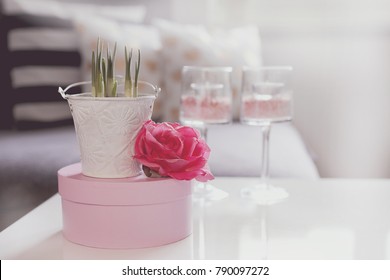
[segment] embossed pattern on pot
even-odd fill
[[[102,178],[121,178],[139,175],[141,171],[141,167],[139,163],[133,159],[135,138],[142,126],[144,122],[150,119],[152,112],[155,96],[145,96],[137,98],[94,98],[84,94],[68,96],[68,101],[71,108],[80,148],[83,174],[88,176]]]

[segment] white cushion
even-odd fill
[[[202,25],[185,25],[163,20],[154,20],[153,23],[160,31],[161,40],[163,47],[162,52],[163,68],[163,94],[166,95],[163,114],[165,120],[174,121],[178,120],[179,115],[180,97],[180,82],[182,67],[185,65],[208,66],[233,66],[232,81],[233,105],[233,115],[234,119],[238,119],[239,115],[239,97],[241,85],[241,70],[243,66],[250,66],[257,67],[261,65],[261,47],[258,28],[254,25],[251,25],[229,29],[207,28]]]
[[[45,0],[3,0],[4,13],[9,15],[18,14],[30,14],[38,16],[47,16],[65,19],[70,19],[77,15],[86,16],[93,15],[97,15],[122,21],[129,22],[141,22],[144,20],[146,13],[146,7],[141,5],[126,5],[122,6],[97,4],[75,3],[68,3],[59,1]]]
[[[216,176],[260,176],[262,149],[262,132],[260,127],[256,126],[250,126],[239,124],[223,125],[210,126],[208,130],[208,142],[212,152],[210,158],[209,162],[212,173]],[[272,126],[270,136],[270,177],[296,178],[313,179],[319,177],[318,171],[298,131],[293,125],[287,123],[285,124],[276,124]]]

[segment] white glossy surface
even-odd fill
[[[115,250],[95,249],[74,244],[64,239],[61,232],[62,223],[60,197],[56,195],[0,233],[0,259],[6,259],[266,259],[390,259],[390,180],[329,180],[307,181],[278,180],[272,182],[285,188],[290,194],[287,200],[279,204],[268,206],[258,206],[239,197],[240,188],[256,183],[258,179],[238,178],[217,178],[212,184],[229,192],[230,196],[222,201],[204,202],[194,202],[194,233],[189,237],[173,244],[155,248],[131,250]]]

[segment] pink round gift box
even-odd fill
[[[58,182],[59,192],[62,198],[63,226],[63,234],[68,240],[81,245],[102,248],[115,248],[119,249],[152,247],[172,243],[185,238],[192,233],[192,218],[191,181],[180,181],[168,178],[149,178],[142,176],[120,179],[103,179],[84,176],[81,172],[81,163],[65,166],[58,171]]]

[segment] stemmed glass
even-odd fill
[[[243,68],[242,81],[241,106],[240,117],[242,123],[250,125],[260,126],[262,130],[262,136],[263,140],[262,147],[262,156],[261,177],[260,184],[253,187],[247,187],[242,190],[242,196],[250,198],[259,204],[265,205],[277,203],[287,198],[289,194],[283,189],[272,185],[268,182],[269,162],[269,140],[271,127],[272,123],[292,121],[292,91],[290,90],[288,82],[293,68],[289,66],[269,66],[271,67],[249,68]]]
[[[180,118],[181,123],[197,128],[201,133],[207,143],[207,126],[213,124],[226,124],[231,122],[232,116],[232,101],[231,78],[232,67],[210,67],[184,66],[182,72]],[[225,198],[229,194],[217,188],[208,183],[198,183],[194,190],[194,195],[202,197],[208,200],[219,200]]]

